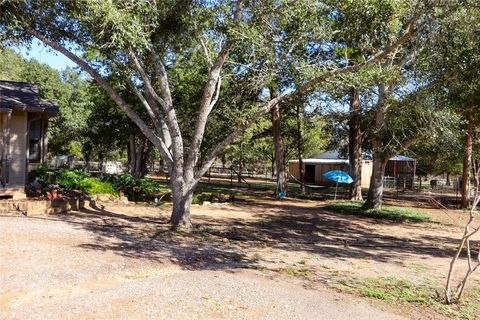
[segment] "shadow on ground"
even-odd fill
[[[126,257],[154,260],[160,262],[170,261],[186,269],[219,269],[252,268],[258,267],[258,258],[252,257],[252,251],[269,249],[285,251],[298,254],[307,253],[315,255],[320,259],[370,259],[382,262],[402,263],[402,257],[416,255],[422,258],[451,256],[458,239],[437,234],[430,224],[396,223],[329,212],[318,206],[304,206],[290,202],[257,202],[249,203],[228,204],[223,210],[251,213],[244,218],[226,218],[195,214],[193,222],[197,225],[196,230],[188,233],[171,232],[169,228],[166,209],[159,209],[158,217],[142,213],[128,214],[110,211],[101,206],[95,206],[73,214],[60,216],[62,220],[93,233],[95,240],[82,244],[81,247],[95,250],[112,251]],[[400,228],[408,229],[408,233],[394,232]],[[222,210],[218,206],[214,210]]]

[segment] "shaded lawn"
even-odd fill
[[[343,202],[333,203],[325,206],[325,209],[342,213],[360,216],[383,219],[399,222],[407,221],[418,222],[427,222],[431,220],[431,216],[427,213],[418,210],[414,208],[402,207],[388,205],[384,205],[379,209],[364,210],[361,208],[364,202],[362,201],[341,201]]]

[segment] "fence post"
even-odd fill
[[[208,171],[208,184],[210,184],[211,180],[210,181],[211,177],[211,166]]]

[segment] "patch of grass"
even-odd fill
[[[291,276],[307,276],[313,272],[313,270],[307,268],[303,268],[285,267],[287,268],[283,268],[279,269],[279,272],[284,273]]]
[[[480,311],[480,305],[477,303],[466,302],[468,303],[463,303],[459,308],[459,312],[462,318],[468,320],[473,320],[478,319]]]
[[[395,303],[400,302],[421,304],[429,306],[450,318],[465,319],[469,320],[478,319],[480,314],[480,289],[472,289],[467,291],[465,297],[464,302],[458,305],[445,305],[438,296],[438,292],[434,287],[424,286],[418,286],[409,281],[392,276],[388,277],[368,278],[363,280],[353,281],[339,280],[334,287],[343,291],[356,292],[363,296],[387,301]]]
[[[289,193],[288,196],[293,198],[307,200],[324,200],[326,199],[326,195],[325,194],[305,193],[307,194],[295,193]]]
[[[376,218],[389,220],[399,222],[405,221],[420,222],[425,222],[430,221],[431,217],[430,215],[412,208],[401,207],[386,205],[382,205],[381,209],[362,210],[361,207],[364,202],[354,201],[343,202],[333,203],[325,206],[326,209],[347,214]]]
[[[359,292],[365,296],[385,300],[399,300],[408,302],[427,303],[432,299],[429,294],[428,290],[416,286],[408,281],[392,277],[381,277],[379,278],[369,278],[363,281],[363,286],[360,287]]]
[[[298,263],[302,265],[306,265],[307,261],[307,259],[303,258],[305,259],[301,259]]]
[[[420,263],[414,263],[410,265],[415,272],[419,273],[427,271],[429,269],[428,266],[425,265]]]
[[[259,253],[255,253],[254,255],[253,253],[252,260],[252,261],[257,262],[261,260],[262,260],[262,255]]]

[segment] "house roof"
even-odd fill
[[[339,152],[334,151],[332,152],[327,152],[319,154],[309,159],[303,159],[303,164],[347,164],[349,163],[348,159],[342,159]],[[389,159],[395,161],[415,161],[415,159],[413,158],[401,155],[397,155]],[[297,163],[300,161],[297,159],[293,160],[288,161],[293,163]],[[372,161],[369,159],[365,159],[364,157],[363,161]]]
[[[388,160],[401,161],[415,161],[415,159],[413,158],[401,155],[397,155],[397,156],[391,158]]]
[[[341,156],[339,151],[333,150],[335,151],[329,151],[323,152],[314,156],[313,155],[313,159],[343,159],[345,158]]]
[[[308,159],[304,159],[301,161],[305,164],[348,164],[348,160],[344,159],[323,159],[312,158]],[[297,163],[300,161],[298,160],[290,160],[289,163]]]
[[[42,112],[51,114],[55,114],[59,113],[59,108],[55,103],[41,99],[38,86],[34,84],[25,82],[19,82],[0,80],[0,108],[5,109],[5,108],[15,110],[23,110],[31,112]]]

